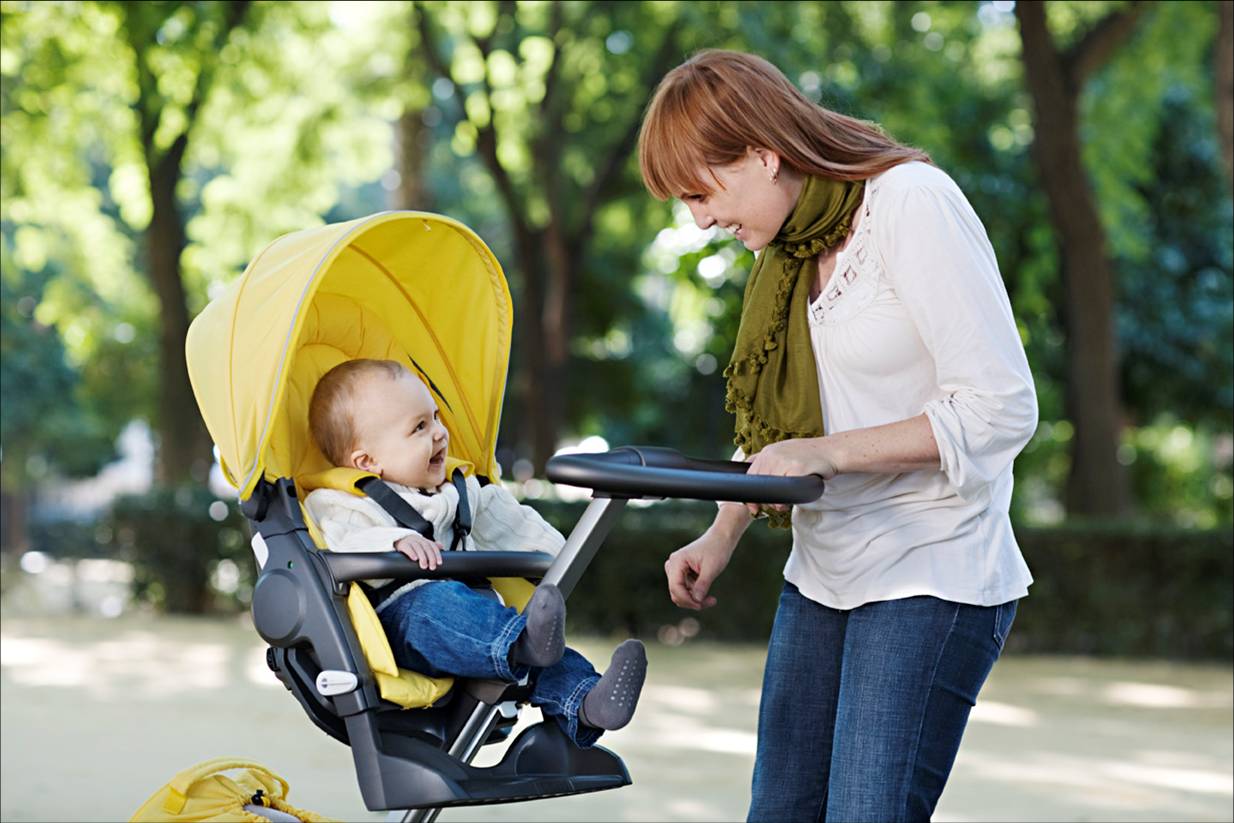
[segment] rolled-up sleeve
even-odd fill
[[[983,225],[960,190],[948,179],[936,183],[907,185],[882,192],[886,199],[880,206],[886,218],[876,225],[888,275],[935,364],[939,395],[924,407],[939,449],[941,469],[963,499],[980,499],[1011,464],[1035,432],[1038,416],[1035,386],[995,256]]]

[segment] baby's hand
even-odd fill
[[[395,549],[418,563],[421,569],[436,569],[442,562],[441,545],[418,534],[411,534],[397,540],[394,545]]]

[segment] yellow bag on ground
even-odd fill
[[[252,761],[224,757],[203,762],[182,771],[150,797],[132,817],[132,823],[159,821],[249,821],[255,823],[296,820],[306,823],[334,823],[328,818],[291,806],[285,799],[289,788],[287,782],[263,766]]]

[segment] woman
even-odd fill
[[[1012,462],[1035,430],[1037,413],[1033,381],[986,231],[959,188],[922,152],[896,143],[874,126],[811,104],[770,62],[748,54],[707,50],[667,74],[647,110],[640,137],[642,177],[653,196],[685,201],[699,227],[728,229],[758,256],[745,290],[740,330],[726,375],[727,409],[736,415],[735,441],[754,475],[822,475],[828,487],[817,503],[766,513],[792,530],[793,544],[769,648],[760,707],[750,820],[928,820],[950,772],[971,707],[998,655],[1031,579],[1010,527]],[[708,530],[665,562],[670,596],[680,606],[699,610],[716,604],[709,591],[759,507],[725,502]]]

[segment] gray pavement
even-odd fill
[[[5,617],[0,630],[0,819],[6,821],[122,821],[178,770],[210,757],[233,755],[258,760],[289,780],[293,804],[344,820],[385,820],[385,814],[364,811],[347,749],[316,730],[264,666],[263,647],[245,619],[170,619],[129,613],[112,620],[95,617]],[[954,771],[934,819],[942,821],[1011,821],[1232,820],[1234,795],[1232,667],[1009,656],[998,664],[973,716]],[[635,785],[622,790],[534,803],[445,811],[440,820],[682,820],[736,820],[745,817],[753,755],[762,648],[694,643],[672,648],[651,643],[649,681],[635,722],[603,741],[626,759]],[[591,638],[572,643],[594,660],[603,661],[615,640]],[[500,753],[486,750],[480,762],[492,762]]]

